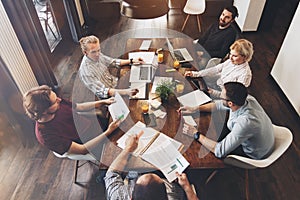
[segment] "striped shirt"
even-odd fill
[[[118,78],[112,75],[108,70],[110,66],[116,65],[116,60],[101,53],[100,54],[99,59],[98,61],[94,61],[89,58],[86,56],[83,57],[79,70],[79,76],[81,80],[89,90],[90,90],[99,98],[108,98],[108,94],[109,88],[115,88],[117,84],[118,80]]]
[[[106,190],[107,198],[109,200],[130,200],[131,198],[131,191],[127,188],[132,187],[125,184],[124,181],[121,176],[118,172],[110,171],[109,170],[104,178]],[[184,200],[185,198],[184,191],[179,184],[174,182],[172,183],[167,182],[167,180],[163,179],[164,183],[165,183],[168,200]]]
[[[193,76],[196,77],[206,77],[208,78],[204,80],[208,82],[209,84],[210,80],[209,77],[217,77],[217,82],[213,84],[215,84],[222,89],[224,83],[229,82],[239,82],[243,84],[247,87],[250,85],[252,77],[252,73],[249,65],[248,62],[243,63],[239,65],[236,65],[232,63],[230,59],[229,59],[222,63],[217,65],[213,67],[202,70],[198,72],[193,72]],[[216,87],[212,86],[210,86],[214,88]]]

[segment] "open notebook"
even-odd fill
[[[125,148],[125,141],[130,135],[134,135],[138,133],[142,130],[144,131],[143,135],[140,137],[137,149],[132,153],[136,156],[139,156],[146,161],[150,163],[162,171],[166,178],[171,182],[176,179],[176,171],[182,173],[189,165],[188,161],[184,158],[180,152],[183,147],[182,143],[152,128],[146,127],[146,125],[139,121],[131,128],[117,141],[117,145],[123,149]]]

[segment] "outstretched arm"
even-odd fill
[[[89,153],[89,150],[94,148],[102,142],[108,136],[120,125],[121,121],[122,120],[118,120],[111,122],[109,126],[106,131],[94,138],[90,140],[84,144],[81,144],[74,142],[73,141],[68,151],[68,153],[73,154],[84,154],[82,155]]]
[[[137,148],[139,139],[140,137],[143,133],[143,130],[136,135],[133,135],[127,138],[126,142],[126,146],[122,151],[116,158],[112,163],[109,168],[108,171],[122,171],[125,167],[127,164],[129,158],[133,151]]]
[[[205,104],[195,107],[183,106],[178,109],[177,112],[181,112],[183,114],[188,114],[193,113],[197,111],[207,112],[211,112],[215,110],[216,110],[216,106],[214,102],[212,102],[210,103]]]
[[[130,60],[132,59],[124,59],[120,60],[120,66],[123,66],[133,64],[142,64],[143,63],[143,59],[141,58],[133,58],[135,59]]]
[[[99,108],[104,105],[109,105],[113,103],[114,103],[114,98],[110,98],[108,99],[100,100],[96,101],[80,103],[77,103],[75,109],[78,111],[85,111],[90,110],[95,108]]]

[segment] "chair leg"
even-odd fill
[[[197,14],[197,18],[198,28],[199,32],[201,32],[200,20],[200,16],[198,15]]]
[[[245,192],[246,200],[249,200],[249,170],[247,169],[245,169]]]
[[[214,170],[206,180],[205,185],[207,185],[210,180],[215,176],[218,171],[219,170]]]
[[[188,14],[183,24],[181,31],[183,31],[188,20],[190,16],[189,14]]]
[[[74,178],[74,183],[77,183],[77,177],[79,165],[79,160],[76,160],[75,165]]]

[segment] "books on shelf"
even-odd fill
[[[143,135],[140,137],[137,149],[132,153],[136,156],[139,156],[146,161],[150,163],[160,170],[161,170],[167,179],[171,182],[176,179],[176,172],[182,173],[189,165],[188,161],[184,158],[180,152],[183,147],[182,143],[152,128],[146,127],[146,125],[139,121],[130,129],[117,141],[117,145],[123,149],[125,148],[125,141],[129,136],[134,135],[138,133],[142,130],[144,131]]]

